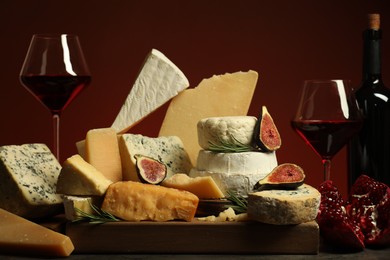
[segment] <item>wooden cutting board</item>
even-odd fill
[[[238,254],[319,254],[319,225],[314,221],[296,225],[285,225],[281,226],[264,224],[257,222],[205,222],[201,221],[185,222],[171,221],[173,222],[116,222],[100,224],[78,223],[66,223],[65,234],[70,237],[75,247],[75,252],[80,253],[180,253],[212,254],[216,253],[225,254],[229,253]]]

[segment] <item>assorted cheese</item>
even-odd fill
[[[179,136],[183,143],[191,159],[192,164],[195,165],[199,149],[197,133],[197,123],[202,119],[210,117],[237,116],[246,116],[256,87],[258,76],[257,72],[251,70],[246,72],[227,73],[223,75],[215,75],[211,78],[202,80],[197,87],[185,90],[172,99],[160,129],[159,136]]]
[[[126,181],[124,182],[117,182],[109,186],[102,205],[103,210],[110,213],[115,216],[128,221],[140,221],[145,220],[160,221],[179,220],[192,221],[195,215],[199,200],[197,196],[189,192],[161,186],[157,185],[139,183],[139,182]]]
[[[189,83],[182,71],[163,54],[159,51],[153,48],[147,57],[145,62],[123,105],[112,126],[118,133],[125,133],[133,126],[139,122],[148,115],[185,89],[189,87]]]
[[[192,166],[191,162],[180,138],[176,136],[171,136],[154,138],[136,134],[123,134],[120,138],[119,143],[120,153],[122,161],[123,180],[140,181],[137,174],[136,167],[136,160],[134,156],[138,154],[152,158],[161,162],[167,166],[167,178],[176,173],[188,173]]]
[[[277,166],[276,152],[261,152],[254,149],[246,152],[214,152],[212,146],[233,143],[251,146],[257,117],[246,116],[257,82],[258,74],[254,71],[226,74],[203,80],[196,88],[185,90],[190,85],[184,74],[167,58],[160,52],[153,49],[149,54],[127,98],[114,122],[110,128],[93,129],[88,132],[85,139],[76,144],[79,153],[67,159],[62,168],[47,146],[42,144],[29,144],[18,146],[0,146],[0,251],[13,253],[17,249],[43,256],[68,256],[74,248],[69,238],[30,222],[14,214],[30,218],[45,217],[64,209],[66,218],[72,221],[80,218],[80,210],[88,214],[94,214],[91,204],[121,219],[129,221],[165,221],[176,220],[193,221],[200,199],[218,200],[227,196],[229,191],[248,198],[247,213],[236,215],[231,207],[217,215],[197,219],[201,221],[245,221],[249,219],[275,225],[298,224],[315,220],[320,202],[320,193],[314,188],[306,184],[292,190],[266,190],[253,192],[254,185]],[[167,166],[167,178],[159,185],[140,183],[136,167],[136,159],[138,155],[154,158]],[[173,97],[157,138],[153,138],[125,132]]]
[[[88,131],[86,136],[85,143],[85,160],[92,165],[104,175],[105,177],[114,182],[122,180],[122,171],[121,160],[118,143],[118,138],[116,133],[113,128],[100,128],[98,129],[93,129]]]
[[[178,173],[167,179],[163,181],[162,186],[184,190],[188,191],[196,195],[200,199],[219,199],[225,196],[213,179],[209,176],[191,178],[186,174]]]
[[[57,193],[61,194],[72,195],[90,195],[103,196],[105,193],[108,187],[112,182],[112,181],[108,179],[99,171],[95,167],[88,163],[79,155],[75,155],[64,161],[60,174],[58,178],[57,187]]]
[[[45,144],[27,144],[23,145],[12,145],[0,147],[0,207],[15,214],[28,218],[34,218],[45,217],[52,214],[58,213],[62,208],[62,199],[56,192],[57,180],[61,170],[61,166],[55,157]]]
[[[265,190],[248,194],[248,208],[247,212],[250,219],[256,220],[264,223],[280,225],[298,224],[314,220],[317,215],[320,203],[320,198],[321,196],[318,190],[307,184],[304,184],[296,189],[290,190]]]
[[[70,255],[74,251],[74,246],[69,237],[49,229],[11,213],[0,208],[0,252],[3,254],[13,254],[30,256],[51,257],[65,257]]]

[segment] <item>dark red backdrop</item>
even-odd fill
[[[383,47],[383,64],[384,80],[390,86],[390,10],[388,2],[381,0],[365,1],[361,0],[349,1],[264,1],[258,0],[226,1],[150,1],[146,0],[128,1],[123,0],[101,1],[59,1],[39,0],[35,1],[3,0],[0,4],[0,26],[1,78],[0,111],[1,115],[0,136],[0,145],[40,142],[51,144],[51,121],[49,112],[35,100],[19,83],[18,74],[32,34],[47,32],[73,33],[79,35],[93,76],[93,82],[64,112],[62,118],[61,148],[62,160],[76,152],[75,141],[82,140],[89,129],[110,126],[125,99],[147,53],[153,48],[159,49],[178,65],[187,76],[192,86],[196,86],[202,79],[217,74],[253,69],[259,72],[259,81],[249,114],[257,115],[262,104],[266,105],[274,118],[282,136],[283,144],[278,153],[279,162],[294,162],[304,167],[309,185],[318,186],[323,177],[320,160],[291,129],[289,122],[294,112],[297,101],[297,92],[304,79],[319,78],[348,78],[358,86],[361,72],[361,31],[366,27],[366,15],[370,12],[381,12],[384,32]],[[167,106],[164,106],[131,131],[151,136],[157,134]],[[345,194],[346,186],[346,157],[344,149],[333,160],[332,178]]]

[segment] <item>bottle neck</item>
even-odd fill
[[[363,38],[364,43],[363,48],[363,81],[366,82],[372,82],[372,83],[376,82],[381,81],[381,48],[380,44],[381,38],[381,34],[382,34],[380,29],[378,30],[369,29],[363,32]]]

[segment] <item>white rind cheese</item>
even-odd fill
[[[198,135],[198,140],[200,147],[206,150],[210,148],[210,143],[216,144],[220,144],[221,141],[231,143],[235,143],[239,142],[246,145],[251,145],[253,137],[253,133],[257,119],[256,117],[248,116],[229,116],[225,117],[213,117],[205,118],[200,120],[197,125]]]
[[[125,133],[133,126],[155,110],[164,104],[180,92],[189,87],[189,83],[182,71],[163,54],[156,49],[152,49],[147,58],[131,90],[112,125],[112,127],[119,133]]]
[[[60,195],[56,194],[56,186],[61,167],[58,161],[45,144],[25,144],[23,145],[12,145],[0,147],[0,207],[17,215],[29,218],[33,218],[44,217],[56,213],[62,209],[62,200]]]
[[[123,134],[119,140],[119,145],[122,162],[123,180],[139,181],[136,170],[136,160],[133,156],[138,154],[150,157],[163,163],[167,166],[167,174],[166,179],[177,173],[188,173],[192,167],[192,164],[180,138],[176,136],[171,136],[154,138],[141,135],[129,134]]]
[[[247,196],[247,194],[253,191],[253,188],[256,183],[266,175],[263,173],[251,173],[253,174],[247,173],[246,174],[232,173],[228,174],[224,172],[219,172],[201,171],[194,168],[190,170],[189,176],[194,178],[199,177],[211,176],[215,182],[224,194],[226,196],[228,195],[228,191],[234,192],[242,196]]]
[[[269,224],[283,225],[294,224],[298,224],[314,220],[317,215],[320,203],[321,196],[318,190],[305,183],[296,189],[292,190],[266,190],[248,194],[248,207],[247,212],[250,219]]]
[[[204,150],[200,150],[198,156],[196,167],[198,170],[205,171],[226,173],[227,175],[232,174],[257,174],[264,177],[264,176],[272,171],[277,165],[277,160],[275,152],[268,153],[256,152],[228,153],[218,153]]]

